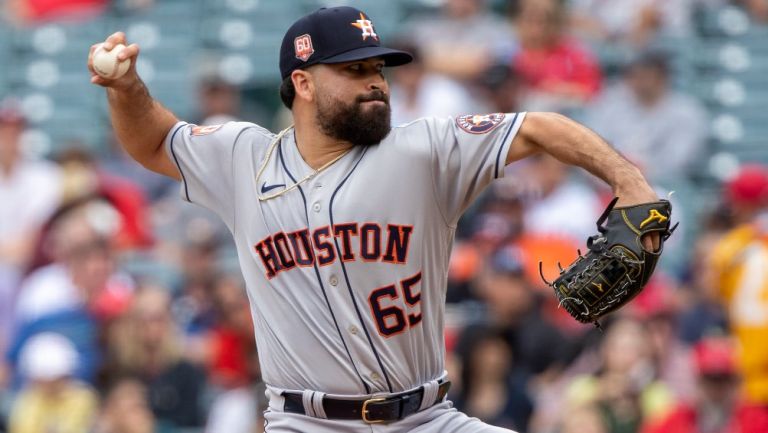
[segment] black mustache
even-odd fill
[[[356,98],[358,103],[361,103],[375,101],[379,101],[383,102],[388,105],[389,101],[388,95],[381,91],[375,91],[370,94],[366,96],[359,96]]]

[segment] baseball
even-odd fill
[[[103,45],[98,47],[93,54],[93,68],[97,74],[104,78],[111,79],[117,79],[124,75],[128,70],[131,64],[130,58],[120,62],[117,58],[118,54],[126,47],[122,44],[116,44],[111,51],[106,51],[103,47]]]

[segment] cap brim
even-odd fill
[[[402,51],[381,47],[362,47],[329,57],[318,62],[328,64],[349,62],[359,60],[376,57],[383,58],[387,67],[401,66],[409,63],[413,60],[413,56],[409,53]]]

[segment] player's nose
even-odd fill
[[[384,93],[388,93],[388,83],[383,76],[377,74],[377,75],[373,76],[368,83],[366,88],[368,91],[379,90],[383,91]]]

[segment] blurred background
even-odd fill
[[[662,197],[670,193],[680,225],[647,289],[626,308],[604,321],[604,332],[578,324],[560,310],[538,273],[539,260],[546,278],[555,279],[558,264],[572,261],[612,194],[597,180],[543,155],[513,164],[461,220],[451,262],[446,335],[452,399],[460,410],[494,424],[532,433],[768,433],[768,168],[768,0],[367,0],[348,2],[369,14],[384,42],[416,53],[417,62],[388,72],[395,125],[424,116],[451,116],[480,112],[558,111],[587,124],[643,169]],[[300,16],[319,7],[346,4],[338,0],[4,0],[0,28],[0,431],[15,433],[261,432],[264,393],[248,304],[230,236],[213,215],[178,199],[178,184],[142,169],[122,152],[111,134],[104,90],[91,85],[85,64],[89,47],[119,29],[143,48],[137,68],[153,95],[186,121],[213,125],[240,118],[278,131],[290,120],[279,101],[278,51],[284,30]]]

